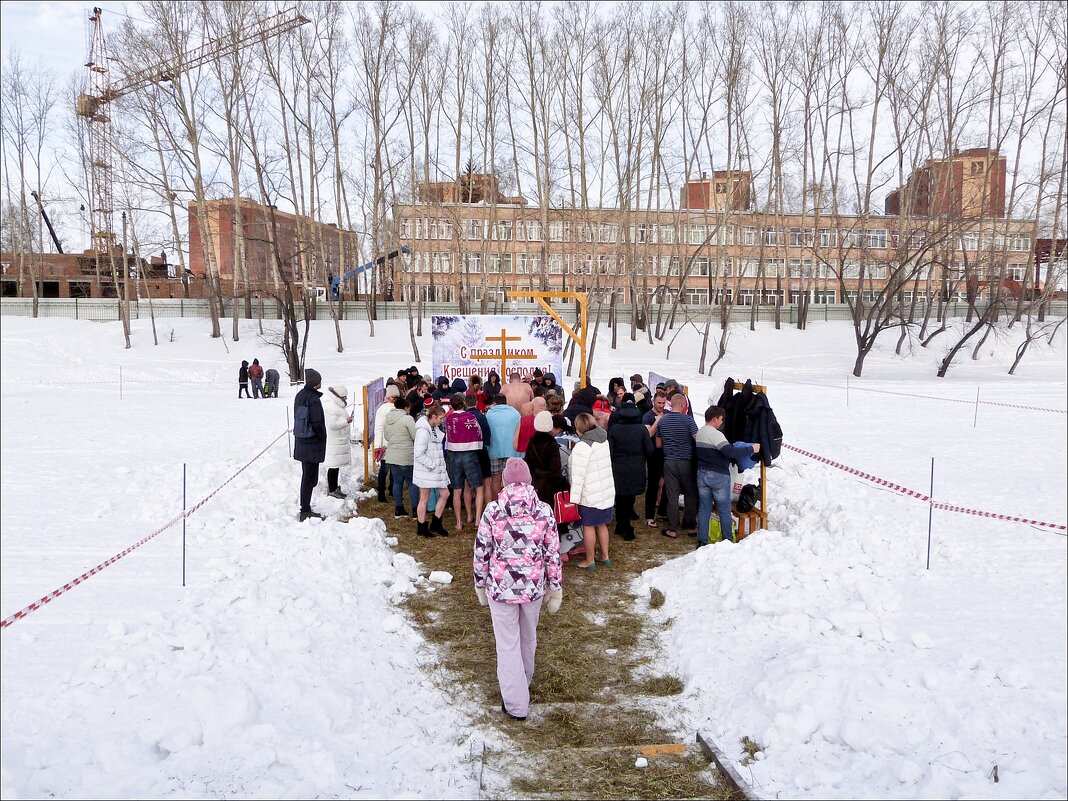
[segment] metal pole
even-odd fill
[[[927,550],[927,559],[926,570],[930,569],[931,538],[932,534],[933,510],[934,474],[935,458],[931,457],[931,469],[930,490],[928,535]]]
[[[186,483],[187,465],[183,462],[183,508],[182,531],[182,586],[186,587],[186,519],[185,515],[186,509]]]
[[[977,427],[977,420],[979,399],[980,391],[980,387],[977,387],[975,406],[975,412],[973,420],[973,428]]]

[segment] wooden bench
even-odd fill
[[[736,541],[739,541],[750,534],[756,531],[767,527],[767,513],[760,508],[755,507],[746,512],[742,512],[738,510],[736,501],[732,505],[732,515],[738,521],[737,526]]]

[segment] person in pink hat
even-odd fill
[[[537,640],[536,633],[543,602],[551,615],[559,610],[563,596],[558,530],[551,507],[539,499],[532,485],[529,468],[522,459],[508,458],[503,474],[503,487],[497,498],[485,508],[477,530],[473,563],[476,594],[481,605],[489,606],[496,643],[497,673],[502,700],[502,710],[513,719],[525,720],[529,710],[529,688],[534,672]]]

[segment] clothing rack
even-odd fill
[[[747,512],[741,512],[736,508],[736,503],[732,502],[732,514],[738,518],[738,526],[737,541],[760,528],[766,528],[768,519],[766,467],[762,455],[757,454],[760,458],[760,490],[759,507],[755,507]],[[752,392],[767,395],[767,386],[751,383]],[[746,381],[734,381],[733,387],[735,391],[742,391],[745,386]]]

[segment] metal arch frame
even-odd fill
[[[579,381],[582,388],[587,386],[586,356],[587,350],[588,292],[556,291],[515,290],[509,289],[507,292],[510,299],[526,298],[535,300],[561,327],[578,346],[581,352]],[[573,299],[579,304],[580,316],[580,328],[581,334],[575,332],[552,307],[547,301],[551,299]]]

